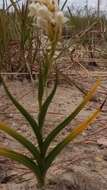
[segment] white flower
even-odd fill
[[[60,36],[62,31],[63,25],[65,22],[65,18],[63,12],[59,10],[58,5],[58,4],[57,0],[36,0],[35,4],[34,2],[29,5],[30,15],[31,16],[32,16],[36,17],[37,23],[38,26],[40,27],[46,32],[50,39],[51,41],[53,38],[53,41],[55,36],[55,38],[59,36]]]
[[[42,6],[38,3],[34,4],[36,3],[31,3],[29,6],[29,16],[37,16],[38,15],[38,11],[41,7]]]
[[[43,4],[48,7],[49,10],[55,12],[53,11],[57,11],[59,9],[58,6],[58,1],[56,0],[36,0],[40,3]]]
[[[43,20],[50,21],[52,20],[52,13],[50,12],[49,11],[47,7],[43,5],[38,11],[38,17],[42,18]]]
[[[57,13],[56,11],[55,18],[57,23],[64,23],[65,18],[63,12],[62,11],[58,11]]]

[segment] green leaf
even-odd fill
[[[46,86],[48,74],[50,67],[50,62],[48,53],[44,53],[44,57],[43,66],[43,76],[44,82],[44,86]]]
[[[61,8],[61,11],[63,11],[68,1],[69,0],[65,0]]]
[[[50,103],[51,103],[56,91],[57,87],[57,77],[56,75],[56,80],[52,91],[47,98],[44,103],[42,107],[41,106],[41,111],[39,115],[39,127],[42,128],[44,123],[45,117],[47,113],[47,111],[49,107]]]
[[[28,140],[23,136],[17,132],[13,129],[9,127],[2,123],[0,123],[0,130],[4,131],[6,133],[15,139],[26,148],[27,148],[37,161],[40,161],[40,154],[36,147]]]
[[[60,143],[54,148],[53,149],[48,155],[46,158],[45,163],[46,161],[45,167],[46,165],[45,169],[47,170],[50,166],[53,161],[54,161],[57,156],[62,150],[65,146],[75,138],[81,133],[82,133],[82,131],[86,129],[90,123],[92,123],[95,118],[97,117],[101,110],[101,107],[99,108],[84,121],[77,127],[73,129],[69,135]]]
[[[40,63],[39,76],[39,82],[38,95],[39,108],[41,112],[42,102],[44,92],[44,88],[43,79],[43,75],[41,65]]]
[[[54,138],[58,135],[60,131],[66,127],[78,114],[84,107],[92,97],[94,93],[95,93],[98,86],[99,86],[100,82],[98,79],[96,82],[87,94],[82,101],[78,107],[77,105],[77,107],[67,118],[54,129],[53,130],[47,137],[44,142],[44,152],[46,153],[47,150],[50,144]]]
[[[18,162],[23,165],[30,169],[36,176],[37,178],[41,175],[40,172],[38,165],[36,163],[26,156],[11,150],[6,148],[0,148],[0,155],[3,156],[4,156]]]
[[[12,102],[20,112],[26,119],[29,123],[31,127],[34,132],[35,136],[36,135],[39,146],[41,146],[42,142],[41,134],[40,134],[38,126],[35,120],[34,119],[25,109],[12,95],[9,91],[6,85],[1,76],[0,75],[0,80],[1,80],[5,90],[8,96],[11,100]]]

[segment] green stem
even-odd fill
[[[52,42],[51,43],[51,50],[49,54],[48,56],[47,54],[47,57],[45,61],[45,65],[44,76],[44,86],[47,87],[47,82],[49,71],[50,71],[53,60],[53,59],[55,52],[57,44],[57,40],[56,40]]]
[[[46,180],[45,182],[46,174],[47,173],[43,173],[42,175],[41,173],[41,177],[39,177],[37,185],[37,188],[40,190],[45,190],[45,184]]]

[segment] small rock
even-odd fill
[[[103,138],[101,138],[97,140],[97,144],[100,146],[103,146],[103,148],[107,148],[107,138],[101,137]]]

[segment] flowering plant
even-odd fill
[[[38,183],[41,188],[44,187],[45,182],[45,178],[48,170],[52,163],[64,147],[85,129],[87,128],[90,123],[94,120],[101,111],[102,107],[104,103],[100,106],[99,106],[97,110],[78,126],[72,129],[70,133],[59,143],[52,149],[49,149],[50,145],[57,135],[71,122],[91,99],[100,83],[98,79],[96,83],[95,83],[87,94],[73,112],[71,113],[60,123],[48,134],[46,138],[44,138],[43,130],[44,124],[48,109],[53,99],[57,89],[58,83],[58,77],[56,72],[56,79],[52,89],[48,96],[44,100],[44,94],[49,72],[50,72],[50,68],[53,62],[53,59],[58,41],[61,35],[63,24],[65,20],[63,13],[59,10],[58,5],[55,0],[37,0],[36,3],[32,3],[29,7],[29,11],[30,16],[34,16],[38,25],[45,31],[49,39],[51,46],[50,51],[45,53],[43,62],[40,63],[39,73],[39,77],[38,79],[39,83],[38,88],[38,98],[39,110],[37,119],[33,118],[33,117],[15,98],[11,93],[8,88],[3,79],[0,75],[0,80],[8,96],[13,103],[20,112],[25,118],[28,122],[37,140],[38,145],[37,147],[28,139],[14,129],[8,126],[3,123],[0,123],[0,130],[1,130],[9,135],[19,142],[22,145],[30,152],[30,156],[23,154],[11,149],[7,148],[0,148],[0,155],[5,156],[16,161],[17,161],[27,167],[33,172],[37,179]]]
[[[43,29],[43,30],[48,36],[51,42],[53,42],[57,41],[60,36],[61,36],[63,25],[66,21],[67,20],[62,11],[60,11],[58,5],[57,1],[53,0],[36,0],[36,2],[32,2],[29,7],[29,11],[30,11],[29,15],[34,17],[35,19],[36,17],[37,26]]]

